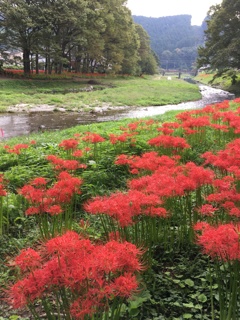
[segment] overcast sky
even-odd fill
[[[213,5],[222,3],[222,0],[127,0],[127,7],[132,11],[132,15],[144,16],[149,17],[157,17],[170,16],[175,15],[188,14],[192,16],[192,25],[201,25],[201,24],[206,16],[209,8]]]

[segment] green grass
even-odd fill
[[[94,91],[88,92],[80,91],[90,86],[87,80],[82,79],[78,81],[72,79],[66,80],[36,80],[30,79],[26,80],[20,79],[0,79],[0,112],[5,112],[9,106],[14,106],[18,104],[46,104],[53,105],[57,107],[64,107],[68,110],[80,110],[87,107],[101,106],[107,104],[114,106],[124,105],[133,106],[141,106],[158,105],[175,104],[186,101],[198,100],[201,96],[198,89],[198,86],[190,84],[182,80],[176,79],[169,80],[165,77],[146,77],[144,78],[108,78],[97,80],[98,84],[93,84]]]
[[[232,85],[231,80],[232,80],[230,76],[224,75],[215,79],[211,84],[211,80],[212,81],[215,74],[216,73],[209,73],[201,72],[203,73],[199,73],[194,79],[202,83],[209,85],[209,84],[213,86],[230,92],[233,93],[238,97],[240,96],[240,72],[237,72],[237,83],[234,85]]]

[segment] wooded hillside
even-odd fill
[[[177,15],[175,16],[171,16],[155,18],[140,16],[133,16],[135,23],[140,24],[146,30],[150,37],[151,45],[152,49],[157,55],[160,60],[161,66],[164,69],[191,69],[196,61],[197,55],[197,48],[204,43],[204,30],[206,26],[205,22],[200,26],[191,26],[191,15]]]

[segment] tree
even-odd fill
[[[150,39],[148,34],[141,25],[137,24],[136,25],[136,29],[139,37],[140,43],[140,45],[138,51],[140,59],[139,61],[140,73],[153,74],[157,73],[158,65],[157,57],[156,56],[152,50],[150,46]]]
[[[103,5],[103,10],[101,10],[101,14],[105,24],[106,28],[102,33],[102,37],[104,40],[104,45],[103,56],[104,58],[101,63],[101,67],[103,71],[110,70],[114,73],[120,73],[130,71],[135,63],[137,65],[138,56],[137,58],[138,42],[138,37],[136,36],[136,32],[134,24],[132,19],[130,10],[126,6],[126,0],[101,0],[101,4]],[[122,69],[125,65],[125,70]]]
[[[8,47],[12,47],[16,49],[22,48],[23,55],[24,73],[29,74],[30,72],[30,54],[33,46],[37,41],[41,27],[38,23],[38,19],[40,6],[40,1],[22,0],[16,0],[18,1],[11,0],[7,1],[1,0],[0,3],[0,25],[3,32],[1,32],[1,39]]]
[[[57,73],[61,73],[64,67],[70,68],[75,60],[75,70],[85,72],[94,72],[95,69],[101,67],[105,72],[110,70],[115,73],[134,73],[138,67],[139,55],[138,51],[139,45],[139,38],[130,11],[126,6],[126,0],[7,0],[0,0],[0,41],[5,44],[8,43],[12,49],[18,49],[23,51],[24,73],[28,75],[31,71],[31,64],[33,56],[36,60],[36,72],[38,69],[38,56],[45,57],[45,73],[51,73],[53,67]]]
[[[200,47],[198,51],[199,56],[198,61],[198,67],[209,64],[210,64],[211,68],[218,70],[218,76],[227,70],[235,68],[240,69],[240,0],[223,0],[221,5],[212,6],[208,12],[206,36],[206,40],[205,45]]]

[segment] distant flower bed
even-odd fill
[[[98,78],[107,77],[110,75],[106,73],[96,73],[98,72],[91,73],[71,72],[69,72],[65,71],[60,74],[53,72],[50,74],[46,74],[44,70],[39,70],[39,74],[36,74],[36,70],[32,71],[30,75],[24,75],[24,71],[21,69],[4,69],[2,73],[2,74],[6,76],[19,77],[41,78],[54,79],[64,79],[77,77],[80,78]],[[123,74],[125,75],[120,75],[125,77],[130,75]],[[113,76],[112,74],[111,77]]]

